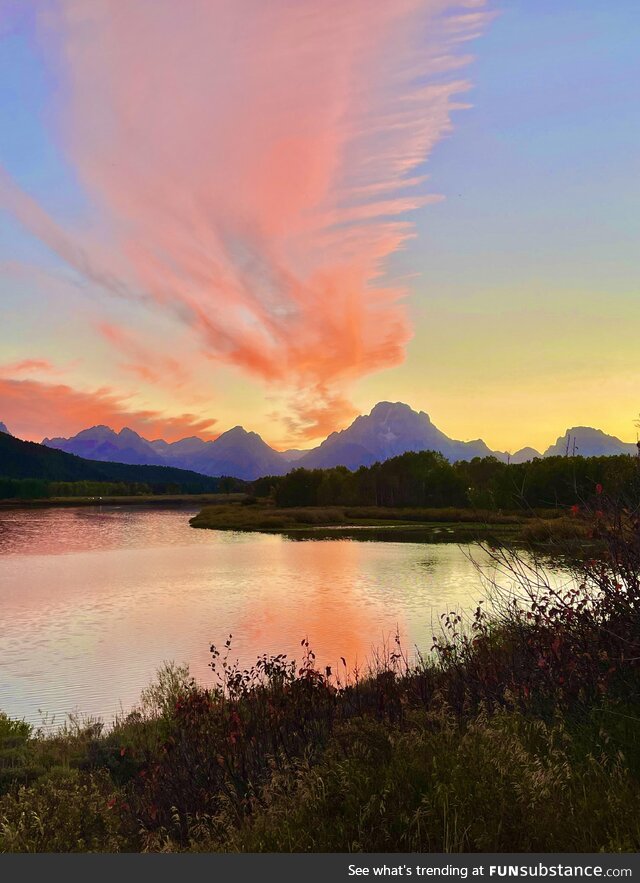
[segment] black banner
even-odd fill
[[[109,874],[118,874],[118,883],[151,874],[163,879],[168,875],[177,883],[196,875],[204,883],[210,880],[249,881],[276,880],[285,883],[346,883],[350,881],[404,879],[412,882],[480,879],[497,882],[510,878],[553,880],[560,878],[640,880],[640,855],[634,854],[555,854],[219,854],[123,855],[0,855],[0,880],[10,880],[38,874],[63,874],[66,882],[75,877],[93,881]]]

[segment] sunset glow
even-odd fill
[[[570,425],[587,424],[630,440],[637,411],[637,270],[633,258],[638,223],[632,197],[638,178],[632,138],[638,134],[637,55],[623,38],[638,10],[626,0],[612,10],[572,0],[551,18],[552,2],[537,3],[534,25],[527,4],[472,0],[411,0],[308,3],[141,0],[49,0],[37,4],[0,0],[2,142],[0,146],[0,419],[22,438],[73,434],[93,424],[132,428],[148,438],[214,437],[237,423],[256,431],[277,448],[311,446],[384,398],[426,410],[449,436],[484,439],[493,449],[544,448]]]

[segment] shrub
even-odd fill
[[[602,752],[576,754],[574,743],[561,718],[549,724],[512,712],[476,716],[466,726],[444,709],[434,714],[416,713],[404,728],[391,728],[378,721],[358,719],[340,728],[320,766],[303,765],[270,785],[266,807],[230,837],[222,848],[254,852],[268,851],[463,852],[486,851],[558,852],[636,851],[640,845],[640,799],[636,782],[630,777],[623,758]]]
[[[216,815],[225,805],[237,821],[241,819],[270,776],[293,758],[322,747],[331,729],[335,711],[336,693],[325,676],[315,669],[313,654],[305,641],[303,663],[299,669],[283,655],[261,657],[252,669],[244,670],[228,663],[230,638],[221,661],[216,647],[212,647],[212,668],[219,677],[219,686],[211,691],[192,684],[176,703],[173,722],[166,741],[150,762],[133,794],[137,815],[149,832],[166,830],[181,843],[186,842],[193,817]]]
[[[521,533],[521,539],[526,543],[565,543],[569,541],[585,542],[593,537],[591,526],[583,521],[566,517],[552,519],[546,518],[533,519],[523,526]]]
[[[43,770],[38,765],[30,750],[29,742],[32,732],[32,727],[24,721],[11,721],[6,714],[0,711],[0,795],[14,783],[19,782],[24,783],[36,778]]]
[[[125,852],[133,843],[133,823],[127,813],[127,805],[122,795],[114,787],[107,773],[81,774],[76,771],[58,771],[30,786],[21,786],[15,791],[0,798],[0,852]]]

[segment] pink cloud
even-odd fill
[[[122,367],[129,373],[148,383],[161,385],[167,388],[182,389],[187,381],[187,372],[184,365],[177,359],[165,353],[149,347],[137,340],[131,332],[111,322],[101,321],[97,326],[99,333],[119,352],[126,358]]]
[[[305,442],[328,436],[338,426],[344,426],[357,415],[357,411],[348,399],[340,393],[334,393],[323,387],[317,387],[304,391],[298,391],[294,399],[288,402],[288,413],[275,412],[272,417],[282,422],[287,430],[287,440],[279,444],[288,444],[292,441]]]
[[[13,375],[18,374],[41,373],[54,374],[59,373],[59,369],[55,367],[52,363],[44,359],[25,359],[0,365],[0,373]]]
[[[0,400],[2,408],[2,421],[9,425],[16,436],[39,441],[46,436],[70,436],[91,425],[105,424],[117,431],[127,426],[149,438],[162,437],[169,441],[196,434],[204,438],[214,438],[216,434],[211,432],[216,419],[204,419],[192,414],[167,415],[155,410],[140,410],[131,406],[130,397],[106,387],[91,391],[81,391],[64,384],[52,384],[29,380],[0,377]]]
[[[64,1],[48,5],[42,17],[43,45],[55,53],[62,84],[57,129],[97,215],[92,229],[74,232],[55,220],[4,175],[0,180],[0,197],[30,230],[99,288],[119,296],[141,298],[156,309],[169,310],[198,335],[209,357],[290,391],[305,391],[291,425],[325,426],[326,420],[309,416],[305,392],[313,389],[317,414],[347,413],[345,391],[352,380],[402,362],[411,330],[404,304],[405,286],[383,279],[386,260],[413,236],[412,213],[440,196],[424,192],[421,168],[434,146],[451,131],[451,117],[469,83],[449,76],[469,59],[458,54],[458,43],[477,34],[486,21],[482,0],[324,1],[191,0],[178,4],[164,0],[106,0],[92,4]],[[132,354],[130,369],[147,382],[158,378],[158,367]],[[112,340],[121,351],[132,342]]]

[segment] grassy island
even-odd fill
[[[281,533],[295,539],[356,539],[441,542],[468,542],[482,540],[537,542],[573,539],[584,542],[588,531],[581,519],[571,518],[561,510],[544,510],[521,513],[503,513],[487,510],[444,508],[410,508],[402,509],[375,507],[317,506],[284,508],[263,500],[248,506],[245,500],[237,503],[206,506],[189,521],[193,527],[205,529]]]
[[[193,527],[223,530],[249,530],[285,533],[293,538],[330,537],[469,541],[475,539],[531,542],[549,544],[572,540],[583,545],[590,541],[590,526],[584,522],[580,501],[592,498],[598,487],[606,487],[615,497],[637,499],[640,492],[640,471],[637,457],[552,457],[521,464],[506,464],[491,456],[452,464],[435,451],[410,452],[351,472],[343,467],[310,470],[298,468],[282,476],[268,476],[254,481],[247,489],[247,495],[241,504],[205,507],[191,522]]]

